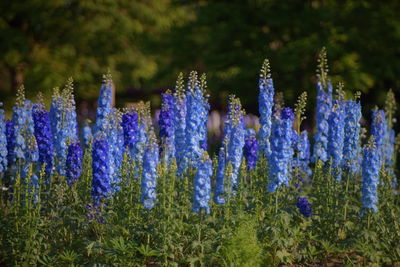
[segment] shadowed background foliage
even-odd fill
[[[0,96],[8,110],[12,105],[16,89],[23,82],[30,98],[40,91],[49,96],[53,87],[63,85],[70,75],[74,78],[78,109],[83,109],[80,103],[85,103],[85,108],[94,107],[103,73],[110,69],[117,89],[117,106],[140,99],[151,100],[153,107],[159,107],[159,93],[174,86],[175,80],[179,72],[187,73],[193,69],[207,73],[212,109],[223,109],[229,93],[234,93],[239,96],[248,112],[257,114],[257,84],[259,69],[265,56],[270,59],[276,90],[282,91],[287,104],[292,105],[303,90],[309,93],[308,113],[313,112],[315,93],[315,72],[317,54],[324,45],[327,49],[331,77],[334,83],[344,81],[346,90],[350,93],[359,90],[363,92],[362,100],[365,114],[375,105],[383,106],[386,92],[391,87],[396,95],[400,95],[399,65],[400,49],[400,2],[395,0],[381,2],[352,0],[346,1],[315,0],[309,1],[291,0],[287,1],[269,0],[225,1],[193,0],[139,0],[65,1],[24,0],[20,1],[0,1],[0,52]]]

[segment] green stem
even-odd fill
[[[350,174],[348,174],[347,177],[346,183],[345,198],[346,199],[344,207],[344,220],[345,222],[347,218],[347,214],[348,198],[348,192],[349,186]]]

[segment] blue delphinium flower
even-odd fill
[[[183,75],[184,74],[180,73],[177,80],[175,89],[174,98],[175,103],[174,104],[174,111],[175,119],[174,117],[175,143],[175,152],[177,167],[177,171],[178,175],[182,175],[186,167],[185,155],[186,151],[186,98],[185,91],[183,83]]]
[[[32,116],[32,105],[30,101],[26,101],[26,106],[25,106],[27,113],[26,127],[24,130],[24,136],[26,144],[25,159],[24,165],[22,166],[21,173],[21,177],[25,179],[30,179],[29,184],[37,189],[39,185],[38,182],[38,177],[32,172],[30,177],[27,176],[30,174],[30,167],[33,171],[33,164],[38,161],[39,157],[38,145],[34,133],[34,124]],[[35,199],[37,194],[35,190]]]
[[[380,156],[378,148],[375,143],[374,137],[372,136],[369,141],[367,145],[363,150],[362,175],[363,179],[362,188],[362,204],[365,209],[372,209],[373,211],[377,211],[378,197],[378,192],[379,174],[381,167],[381,163]]]
[[[371,133],[374,137],[376,147],[379,155],[379,160],[384,162],[385,158],[384,157],[385,153],[384,148],[385,150],[385,144],[387,132],[387,126],[386,122],[385,113],[383,110],[374,110],[372,113]]]
[[[310,156],[310,144],[308,136],[308,132],[305,130],[300,133],[294,144],[296,155],[293,161],[294,166],[298,168],[305,176],[307,178],[311,177],[312,172],[309,166]]]
[[[395,143],[396,139],[395,132],[393,129],[388,129],[387,134],[386,148],[385,151],[386,166],[390,168],[393,168],[394,162],[394,155]]]
[[[243,111],[241,107],[241,104],[239,99],[232,96],[230,97],[228,121],[229,134],[227,148],[227,160],[232,166],[232,171],[229,178],[230,184],[230,191],[233,192],[237,190],[238,184],[238,177],[243,155],[243,149],[245,141],[245,130],[243,118]]]
[[[112,188],[112,192],[114,193],[119,190],[121,181],[120,170],[123,159],[124,147],[124,134],[123,129],[121,125],[121,116],[120,112],[116,109],[112,108],[108,118],[108,127],[106,130],[107,137],[109,145],[110,159],[110,180]]]
[[[12,118],[14,126],[15,144],[13,153],[11,153],[12,158],[10,163],[13,174],[16,174],[17,168],[21,167],[20,168],[20,172],[21,178],[27,178],[27,177],[31,164],[38,160],[38,153],[36,140],[34,134],[34,125],[32,115],[32,103],[28,100],[25,99],[25,91],[22,85],[18,91],[16,104],[13,109],[13,113]],[[18,167],[16,164],[18,161]]]
[[[293,111],[289,108],[283,108],[281,112],[274,115],[272,127],[271,150],[271,154],[269,158],[270,166],[270,181],[268,185],[268,190],[273,193],[280,185],[285,184],[287,187],[289,184],[289,164],[293,157],[291,153],[292,131],[294,116]]]
[[[300,213],[306,218],[310,217],[312,214],[312,209],[311,205],[306,197],[299,197],[297,200],[297,208],[298,208]]]
[[[24,105],[24,101],[23,99],[17,100],[17,104],[13,108],[13,112],[12,119],[14,127],[15,144],[13,148],[15,150],[11,154],[13,157],[10,162],[11,165],[13,165],[19,160],[25,160],[26,143],[25,136],[24,136],[26,132],[24,131],[26,123],[26,119],[28,115],[27,111]]]
[[[201,149],[205,151],[207,150],[208,144],[208,116],[210,109],[210,105],[208,100],[209,96],[209,95],[205,94],[207,88],[206,75],[207,74],[203,73],[200,78],[200,89],[203,94],[202,103],[202,108],[203,109],[199,110],[201,118],[200,120],[199,135],[200,140],[199,143]]]
[[[312,159],[314,163],[318,160],[322,160],[325,163],[328,159],[328,145],[329,125],[328,121],[332,107],[332,86],[329,80],[326,87],[322,82],[323,81],[318,81],[317,86],[317,92],[316,121],[316,133],[314,137],[315,142],[314,145],[313,157]]]
[[[92,129],[88,120],[86,120],[82,129],[82,137],[83,143],[85,148],[88,148],[90,145],[91,141],[93,137]]]
[[[1,109],[2,105],[1,101],[0,104],[0,174],[6,172],[8,163],[7,157],[8,155],[7,145],[6,126],[5,118],[3,109]],[[1,174],[0,177],[1,179]]]
[[[161,110],[159,116],[159,133],[161,144],[160,149],[160,153],[162,153],[164,162],[168,164],[174,159],[175,155],[175,135],[174,122],[175,118],[174,113],[174,96],[168,91],[162,95],[162,103]]]
[[[103,82],[100,89],[100,94],[99,94],[97,110],[96,115],[96,133],[98,132],[105,131],[108,127],[108,117],[111,111],[112,103],[112,81],[111,76],[112,75],[108,74],[103,76]]]
[[[225,146],[227,146],[223,144],[220,148],[218,156],[218,163],[216,173],[216,180],[214,192],[214,202],[217,204],[225,204],[225,200],[224,195],[225,190],[224,186],[225,186],[224,182],[226,165],[226,157]]]
[[[131,158],[134,153],[134,151],[135,145],[138,140],[139,136],[138,113],[135,110],[127,110],[122,116],[121,125],[123,129],[124,137],[124,145],[131,155]]]
[[[34,104],[32,112],[34,124],[35,135],[38,147],[39,155],[39,162],[38,167],[40,170],[44,164],[44,169],[46,174],[49,175],[52,173],[53,165],[53,148],[51,128],[49,115],[45,108],[43,104]]]
[[[200,213],[203,209],[207,215],[210,213],[210,209],[209,205],[211,197],[211,177],[213,173],[212,162],[209,157],[207,152],[204,153],[198,164],[196,174],[194,180],[193,202],[192,209],[195,212]]]
[[[134,147],[134,153],[130,155],[132,156],[135,163],[135,170],[137,174],[139,171],[139,167],[143,166],[143,156],[145,152],[145,148],[146,148],[149,135],[150,134],[149,129],[152,128],[151,124],[152,122],[150,114],[150,108],[149,103],[140,103],[137,109],[139,119],[138,124],[138,130],[137,141]]]
[[[359,169],[357,157],[357,154],[359,150],[360,123],[361,115],[361,106],[359,102],[351,100],[346,101],[345,108],[344,142],[343,153],[343,164],[346,169],[350,171],[351,174],[355,174]]]
[[[186,94],[186,107],[187,111],[186,116],[186,158],[191,165],[195,165],[197,161],[200,157],[202,153],[202,150],[200,146],[200,141],[202,140],[202,136],[200,134],[201,128],[204,127],[203,120],[204,113],[203,98],[203,93],[200,88],[199,83],[196,72],[192,71],[190,74],[188,85],[188,90]]]
[[[247,129],[246,131],[245,144],[243,149],[248,169],[254,169],[256,165],[257,159],[258,147],[258,143],[256,137],[255,131],[252,129]]]
[[[342,173],[341,169],[341,165],[343,156],[344,136],[345,117],[344,110],[344,103],[335,99],[333,107],[330,113],[329,122],[328,148],[328,155],[331,161],[332,173],[336,178],[337,181],[340,181]]]
[[[51,130],[52,133],[54,153],[56,158],[57,172],[62,173],[62,158],[66,153],[67,144],[64,138],[66,136],[65,132],[65,128],[63,127],[64,115],[64,102],[63,97],[57,88],[55,88],[53,94],[49,113]]]
[[[66,164],[66,175],[67,181],[70,186],[74,184],[77,181],[81,174],[82,168],[82,159],[83,155],[81,145],[78,141],[73,141],[68,147],[67,157]]]
[[[111,194],[110,176],[109,144],[105,136],[99,133],[94,138],[92,152],[92,170],[93,176],[91,193],[95,204],[98,204],[100,200],[108,197]]]
[[[12,163],[15,156],[14,153],[15,144],[16,146],[15,129],[14,124],[12,120],[6,120],[5,122],[6,130],[7,148],[7,160],[8,164],[11,164],[11,161]]]
[[[73,79],[69,78],[66,83],[65,87],[62,92],[61,96],[63,101],[63,126],[64,130],[63,132],[65,140],[74,140],[78,138],[78,126],[77,121],[76,106],[74,98],[73,90]]]
[[[50,110],[50,117],[54,151],[55,151],[54,164],[58,173],[61,175],[65,175],[66,171],[66,160],[68,145],[68,141],[75,140],[78,138],[75,104],[73,93],[73,82],[71,77],[62,91],[55,90],[53,94]]]
[[[242,158],[242,154],[245,140],[244,139],[245,131],[243,121],[243,112],[241,108],[240,100],[231,95],[230,97],[228,107],[228,113],[224,125],[224,137],[221,148],[220,147],[218,158],[218,163],[216,175],[216,181],[214,197],[214,202],[218,204],[225,204],[225,199],[224,195],[225,191],[225,177],[226,167],[228,162],[232,168],[230,175],[230,193],[237,188],[237,178]]]
[[[273,81],[271,78],[269,67],[269,61],[266,59],[263,64],[260,75],[259,82],[259,94],[258,98],[260,118],[260,129],[258,134],[259,144],[259,148],[260,152],[267,158],[268,158],[271,152],[270,143],[272,112],[274,104],[273,100],[274,98],[274,90]]]
[[[155,136],[151,128],[147,144],[145,150],[143,160],[143,167],[141,187],[142,188],[141,201],[146,209],[151,209],[154,207],[156,198],[156,184],[158,176],[157,171],[157,167],[159,159],[159,151]]]
[[[385,170],[392,178],[394,187],[397,183],[397,179],[394,172],[395,162],[394,158],[395,150],[395,141],[396,143],[395,131],[391,128],[388,127],[387,131],[387,135],[386,139],[384,152],[386,153],[384,154],[385,160]]]

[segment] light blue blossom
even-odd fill
[[[202,148],[200,147],[200,143],[203,138],[201,129],[204,127],[204,122],[203,118],[206,112],[203,105],[203,93],[200,87],[196,71],[191,71],[188,84],[188,90],[186,94],[186,126],[185,130],[186,140],[186,157],[187,163],[194,167],[197,161],[202,154]]]
[[[1,177],[1,173],[5,173],[7,169],[8,162],[7,157],[8,153],[7,146],[6,127],[6,123],[5,120],[4,111],[1,107],[2,107],[2,103],[0,102],[0,179]]]
[[[105,131],[108,127],[108,118],[111,111],[112,103],[112,79],[110,74],[108,74],[103,76],[103,82],[100,89],[100,92],[97,105],[96,120],[96,132],[100,132]]]
[[[175,118],[174,111],[174,96],[168,91],[162,95],[162,103],[161,110],[159,116],[159,134],[161,142],[160,152],[163,156],[163,159],[166,164],[169,164],[175,157],[175,135],[174,122]]]
[[[230,186],[230,192],[236,192],[238,185],[238,177],[243,155],[243,149],[245,142],[245,130],[243,118],[243,111],[241,107],[240,99],[231,96],[229,106],[228,120],[226,124],[228,125],[228,131],[229,135],[228,137],[227,152],[227,163],[229,162],[232,166],[232,171],[229,178]]]
[[[360,125],[361,113],[361,106],[359,102],[351,100],[345,102],[345,115],[344,136],[343,159],[343,165],[351,174],[355,174],[359,169],[357,154],[359,150]]]
[[[277,188],[283,184],[287,186],[289,185],[289,170],[290,166],[289,164],[293,156],[291,152],[292,140],[292,129],[293,125],[294,117],[293,111],[289,108],[283,108],[281,112],[274,115],[272,127],[271,150],[271,154],[269,158],[270,168],[270,181],[267,187],[270,192],[274,192]]]
[[[110,156],[109,149],[109,145],[105,136],[100,133],[97,133],[94,138],[92,152],[92,173],[93,173],[91,194],[95,205],[98,205],[102,199],[108,198],[111,193],[110,176],[110,162],[109,158]]]
[[[296,156],[293,160],[294,167],[298,168],[305,176],[307,178],[311,177],[312,172],[310,166],[309,168],[310,156],[310,144],[308,136],[308,132],[305,130],[300,133],[300,134],[297,138],[295,143],[294,144],[295,152]]]
[[[375,144],[374,138],[372,136],[369,141],[368,145],[364,148],[363,152],[362,173],[363,180],[362,185],[362,204],[365,209],[371,209],[376,212],[377,211],[378,197],[379,172],[381,168],[381,162],[378,148]]]
[[[185,161],[186,153],[186,98],[185,91],[183,83],[183,75],[184,74],[180,73],[177,80],[175,89],[174,98],[175,103],[174,104],[174,111],[175,119],[174,117],[175,143],[175,152],[177,167],[177,171],[178,175],[182,175],[185,170],[186,166],[186,159]]]
[[[142,188],[141,201],[146,209],[151,209],[154,207],[156,199],[156,185],[158,176],[157,171],[157,167],[159,159],[159,149],[155,137],[154,133],[152,129],[150,129],[149,137],[145,149],[143,160],[143,167],[141,187]]]
[[[329,122],[328,149],[328,154],[331,163],[332,173],[336,178],[337,181],[340,181],[342,173],[341,166],[342,161],[343,157],[344,137],[345,116],[344,109],[344,102],[335,99],[332,109],[330,113]]]
[[[373,110],[372,115],[371,131],[371,135],[373,135],[375,142],[376,147],[379,155],[379,160],[383,162],[385,161],[385,143],[387,135],[387,126],[386,122],[385,113],[383,110],[379,110],[375,109],[377,110]]]
[[[314,137],[315,142],[312,160],[315,162],[318,160],[322,160],[325,163],[328,159],[328,144],[329,124],[328,122],[331,110],[332,110],[332,85],[328,79],[326,87],[322,82],[323,81],[318,81],[317,86],[317,92],[316,123],[316,133]]]
[[[120,187],[121,177],[120,170],[123,159],[124,147],[124,134],[123,129],[121,125],[121,116],[120,112],[116,109],[112,108],[108,116],[107,128],[105,130],[107,138],[109,144],[110,162],[109,164],[110,168],[110,181],[112,193],[119,191]]]
[[[258,98],[260,118],[259,119],[260,125],[260,129],[258,134],[259,150],[261,154],[268,158],[271,152],[270,143],[272,112],[274,104],[274,90],[273,81],[270,74],[269,65],[269,61],[266,59],[263,64],[260,75],[259,82],[259,94]]]
[[[209,205],[211,197],[211,177],[213,173],[212,162],[209,157],[207,152],[204,152],[203,156],[199,161],[196,173],[194,180],[193,203],[192,208],[193,211],[199,213],[203,210],[206,214],[210,214],[210,209]]]

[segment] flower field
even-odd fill
[[[174,89],[161,94],[162,104],[157,120],[153,120],[149,103],[141,102],[123,109],[112,108],[113,81],[110,74],[105,75],[100,89],[95,123],[78,123],[73,92],[73,82],[70,78],[62,90],[55,88],[48,111],[41,96],[33,101],[26,99],[23,86],[19,91],[10,119],[0,107],[0,176],[1,180],[0,203],[0,266],[259,266],[300,265],[304,266],[400,265],[400,199],[396,165],[396,158],[400,143],[394,131],[396,104],[392,91],[388,92],[384,109],[373,109],[371,119],[362,120],[362,105],[358,91],[352,96],[345,94],[343,84],[333,86],[328,76],[326,53],[323,49],[318,60],[316,91],[315,128],[311,131],[304,130],[301,124],[305,117],[307,94],[301,94],[294,108],[286,107],[275,90],[268,60],[262,64],[258,83],[259,127],[251,128],[245,122],[245,112],[239,99],[233,95],[229,97],[220,146],[216,154],[208,147],[208,121],[211,108],[208,100],[206,76],[193,71],[186,78],[180,73]]]

